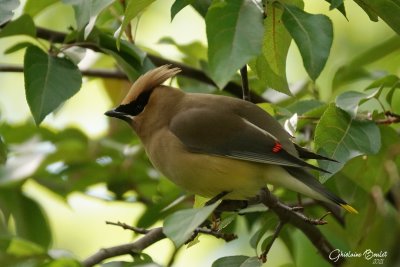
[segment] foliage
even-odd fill
[[[324,234],[341,251],[387,251],[389,255],[383,259],[386,265],[398,264],[400,260],[395,251],[400,233],[399,213],[400,205],[399,187],[400,147],[399,123],[400,83],[399,73],[382,70],[376,62],[400,52],[400,0],[355,1],[373,22],[382,19],[393,31],[393,36],[385,40],[376,39],[374,44],[363,52],[350,58],[331,76],[332,86],[326,98],[321,98],[318,80],[331,54],[334,25],[326,15],[306,12],[302,0],[238,1],[174,0],[171,9],[171,21],[185,8],[193,7],[204,19],[208,43],[207,48],[198,42],[183,45],[168,36],[159,41],[174,46],[183,54],[182,62],[186,76],[175,79],[183,90],[232,94],[231,86],[239,81],[237,73],[244,65],[250,65],[249,80],[251,90],[261,95],[275,90],[290,96],[278,103],[265,103],[261,105],[285,124],[303,145],[315,148],[319,153],[334,158],[339,162],[320,162],[320,166],[331,172],[318,178],[359,210],[359,215],[340,214],[338,223],[332,218],[327,226],[320,227]],[[194,230],[202,224],[216,208],[216,204],[202,208],[194,208],[192,199],[154,171],[143,150],[137,137],[124,125],[111,120],[107,135],[93,140],[80,130],[73,128],[55,130],[40,125],[47,116],[61,108],[63,103],[77,93],[84,82],[78,64],[82,58],[80,50],[93,50],[103,59],[111,59],[125,78],[134,81],[139,75],[160,64],[160,55],[149,48],[136,44],[133,31],[134,23],[139,23],[141,14],[151,7],[154,0],[127,1],[27,0],[20,16],[16,17],[14,10],[20,5],[19,0],[0,0],[0,38],[17,37],[6,51],[7,55],[24,49],[23,71],[26,97],[33,119],[23,124],[1,123],[0,129],[0,266],[81,266],[82,262],[70,255],[52,253],[52,235],[46,213],[38,203],[24,191],[24,185],[31,179],[64,198],[73,192],[87,192],[92,185],[105,184],[108,192],[104,199],[140,202],[146,206],[145,211],[138,220],[137,227],[148,228],[164,220],[164,234],[173,240],[178,250],[190,238]],[[217,259],[212,266],[262,266],[257,257],[267,246],[277,223],[276,217],[269,209],[243,211],[246,224],[253,234],[247,239],[254,251],[252,255],[234,255]],[[310,257],[315,267],[327,264],[294,226],[280,233],[280,237],[288,248],[296,266],[303,266]],[[43,10],[62,3],[74,11],[75,26],[65,25],[64,34],[39,27],[38,18]],[[297,91],[287,79],[287,57],[291,42],[297,45],[309,78]],[[217,231],[229,233],[239,231],[235,212],[223,212]],[[109,262],[106,266],[157,266],[149,256],[139,251],[140,257],[134,258],[132,262]],[[120,102],[121,82],[113,82],[99,74],[113,104]],[[363,23],[352,20],[345,8],[345,1],[329,1],[332,12],[338,11],[352,23]],[[284,201],[292,202],[296,199],[294,193],[279,189],[274,192]],[[321,216],[322,208],[313,201],[306,213],[312,216]],[[365,260],[348,258],[349,265],[364,266]],[[203,75],[190,75],[197,70]]]

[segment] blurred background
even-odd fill
[[[132,240],[132,234],[117,227],[106,225],[104,221],[123,222],[135,225],[138,219],[144,212],[144,204],[120,200],[109,201],[112,197],[102,182],[82,192],[68,192],[65,199],[32,179],[23,184],[23,191],[30,197],[38,201],[45,212],[53,235],[52,247],[56,250],[68,251],[82,259],[92,254],[100,248],[121,244]],[[322,1],[306,1],[305,10],[311,13],[322,13],[330,17],[334,26],[334,41],[330,57],[324,70],[316,82],[320,90],[321,99],[327,101],[333,99],[341,90],[364,88],[368,81],[362,81],[344,85],[340,90],[332,91],[332,82],[335,72],[350,58],[362,52],[394,35],[393,31],[383,22],[372,22],[365,13],[352,1],[345,1],[348,20],[336,10],[329,11],[329,4]],[[117,122],[112,122],[102,114],[113,106],[124,94],[124,89],[118,90],[110,96],[108,87],[128,88],[130,83],[117,80],[110,80],[106,82],[100,79],[84,77],[82,87],[79,92],[52,114],[46,118],[40,127],[56,134],[67,129],[77,129],[90,140],[100,140],[116,127],[121,128],[128,127]],[[189,6],[177,15],[171,23],[170,16],[171,0],[155,1],[136,22],[135,40],[136,45],[146,47],[158,52],[164,58],[181,61],[184,55],[174,46],[159,41],[166,37],[171,37],[177,44],[187,44],[198,41],[205,48],[207,44],[204,21],[197,12]],[[16,135],[23,135],[24,125],[35,127],[25,97],[23,73],[0,72],[0,123],[9,125],[8,129]],[[247,241],[252,231],[247,228],[243,220],[239,217],[238,226],[244,234],[238,239],[223,246],[224,242],[211,237],[200,237],[201,242],[193,248],[180,250],[174,265],[178,267],[195,266],[210,266],[213,261],[221,256],[238,254],[243,255],[252,253]],[[50,6],[35,17],[35,24],[63,32],[70,26],[76,27],[72,8],[60,2]],[[292,88],[308,79],[298,50],[292,41],[287,62],[288,80]],[[24,50],[5,55],[5,50],[18,39],[30,41],[28,37],[19,37],[0,38],[0,65],[23,65]],[[79,64],[80,69],[113,67],[115,64],[113,59],[87,50],[85,57]],[[170,241],[164,239],[146,250],[158,263],[167,264],[174,247]],[[294,262],[285,245],[279,240],[273,247],[268,259],[271,267]],[[400,53],[395,53],[374,63],[374,68],[383,70],[400,75]],[[270,89],[264,96],[273,101],[281,101],[285,96]],[[42,153],[46,154],[53,148],[44,146]],[[39,163],[26,169],[27,173],[38,167]],[[21,5],[17,13],[21,13],[25,2],[21,0]],[[103,157],[103,161],[105,167],[109,158]],[[60,166],[52,165],[56,173]],[[27,144],[23,149],[27,150],[31,149]],[[400,102],[396,111],[400,112]]]

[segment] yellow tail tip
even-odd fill
[[[341,204],[339,205],[347,211],[351,213],[358,214],[358,211],[354,208],[351,206],[347,204]]]

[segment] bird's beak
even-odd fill
[[[132,119],[130,115],[126,113],[118,111],[115,109],[105,112],[105,115],[111,117],[117,118],[125,121],[129,123],[133,122],[132,121]]]

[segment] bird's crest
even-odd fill
[[[128,93],[121,103],[123,105],[128,104],[137,98],[141,94],[146,91],[151,90],[160,85],[165,81],[170,78],[174,76],[182,70],[178,68],[171,68],[171,65],[164,65],[147,72],[138,78],[131,87]]]

